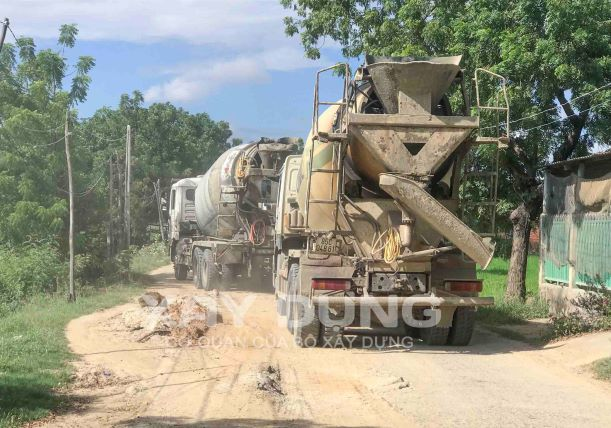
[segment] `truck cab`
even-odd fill
[[[195,190],[200,180],[200,177],[182,179],[173,184],[171,188],[169,206],[169,231],[170,253],[171,259],[174,264],[175,275],[176,279],[182,280],[186,279],[189,268],[187,263],[182,260],[180,255],[184,253],[184,247],[190,244],[191,237],[197,234],[198,231],[195,213]]]

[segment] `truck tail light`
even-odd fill
[[[313,289],[320,290],[327,290],[334,291],[345,290],[349,290],[352,282],[348,279],[312,279],[311,285]]]
[[[483,282],[480,280],[471,280],[467,281],[461,280],[455,281],[445,281],[445,287],[448,291],[455,292],[476,292],[478,293],[482,291],[483,286]]]

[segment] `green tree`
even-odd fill
[[[595,0],[475,0],[467,2],[460,0],[282,0],[282,4],[293,13],[285,19],[286,33],[290,36],[299,35],[307,57],[319,58],[321,40],[329,38],[339,43],[345,57],[357,57],[366,53],[388,55],[422,56],[429,55],[463,55],[463,64],[472,77],[475,67],[483,67],[508,77],[513,131],[510,146],[504,153],[503,163],[509,174],[504,176],[511,183],[501,183],[501,189],[509,190],[504,196],[514,207],[510,217],[513,240],[506,298],[524,300],[526,257],[531,224],[541,212],[541,167],[547,163],[585,154],[596,144],[608,144],[610,135],[611,93],[608,89],[611,75],[611,2]]]
[[[16,44],[5,44],[0,56],[0,201],[0,241],[7,249],[5,254],[21,255],[30,250],[35,254],[37,246],[58,248],[59,260],[65,259],[67,219],[67,176],[63,139],[66,110],[71,109],[71,144],[75,199],[75,248],[77,255],[77,277],[82,283],[114,271],[117,265],[114,261],[107,263],[106,228],[109,217],[108,191],[109,187],[109,160],[113,158],[117,174],[125,164],[125,136],[127,124],[131,125],[134,134],[132,180],[132,221],[135,245],[145,243],[147,239],[147,224],[157,224],[157,211],[153,194],[153,182],[160,178],[163,186],[169,186],[172,179],[204,173],[216,158],[230,146],[228,142],[231,132],[226,122],[214,122],[206,113],[191,114],[168,103],[144,107],[141,92],[121,96],[118,108],[101,108],[90,119],[78,120],[74,107],[85,100],[91,79],[88,74],[96,62],[90,56],[81,56],[72,66],[64,56],[64,51],[75,46],[78,31],[75,25],[63,25],[61,29],[57,49],[38,50],[32,38],[20,38]],[[117,193],[123,186],[117,178],[114,187]],[[114,211],[118,216],[120,209],[115,205]]]
[[[92,57],[81,56],[75,65],[71,66],[63,55],[64,49],[74,47],[78,31],[75,25],[63,25],[60,30],[57,50],[50,49],[38,50],[32,38],[20,37],[15,44],[6,43],[0,55],[0,194],[3,202],[0,206],[0,240],[12,246],[27,241],[54,240],[62,229],[67,211],[65,196],[59,189],[65,188],[65,162],[62,142],[65,111],[74,104],[85,100],[90,81],[88,74],[95,63]],[[63,84],[70,73],[70,90],[63,90]]]
[[[121,98],[117,109],[101,108],[93,116],[82,123],[80,133],[84,141],[88,141],[95,154],[95,164],[90,168],[102,171],[108,170],[108,159],[114,155],[120,158],[119,166],[124,163],[125,134],[127,125],[131,126],[133,134],[132,163],[132,221],[134,229],[134,243],[143,244],[147,238],[146,228],[150,224],[158,224],[157,211],[153,194],[153,183],[160,179],[163,188],[169,188],[173,179],[196,176],[204,173],[212,164],[231,144],[229,140],[231,133],[228,123],[223,121],[215,122],[205,113],[192,114],[169,103],[157,103],[147,107],[143,107],[143,95],[136,90],[131,96],[124,94]],[[104,175],[104,185],[100,187],[100,200],[107,204],[104,199],[108,186],[107,175]],[[108,216],[107,209],[99,208],[103,214]],[[102,224],[107,219],[99,219]]]

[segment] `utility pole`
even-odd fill
[[[128,252],[131,244],[131,230],[130,207],[130,198],[131,176],[131,129],[130,125],[127,125],[126,146],[126,155],[125,190],[125,216],[126,238],[126,245]],[[130,277],[130,264],[128,259],[128,280]]]
[[[69,139],[70,134],[69,129],[69,110],[67,108],[65,122],[65,134],[64,138],[65,144],[65,150],[68,173],[69,205],[69,285],[69,293],[68,300],[74,302],[76,299],[74,288],[74,242],[73,238],[74,232],[74,195],[73,190],[72,167],[70,154]]]
[[[165,241],[164,231],[163,224],[163,219],[161,201],[160,182],[159,178],[155,184],[154,182],[157,202],[158,212],[159,222],[161,241]]]
[[[109,161],[109,217],[107,231],[107,259],[110,260],[114,256],[113,245],[113,210],[114,188],[114,174],[113,161],[113,157],[111,154]]]
[[[6,35],[9,25],[9,19],[7,18],[6,17],[2,24],[3,26],[2,30],[0,34],[0,53],[2,50]]]
[[[125,159],[116,154],[115,163],[115,170],[117,173],[117,193],[116,200],[118,205],[117,210],[117,230],[115,234],[115,239],[117,244],[116,249],[124,249],[125,241],[125,208],[124,204],[125,200],[125,187],[124,183],[125,175]]]

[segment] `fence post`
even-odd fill
[[[543,191],[542,214],[540,215],[539,226],[539,276],[538,274],[539,289],[540,289],[545,280],[544,273],[544,262],[545,264],[544,249],[543,237],[544,233],[543,231],[544,219],[547,214],[547,207],[549,194],[549,185],[548,181],[550,173],[547,170],[544,175],[543,187]]]
[[[577,276],[576,264],[577,250],[577,221],[578,217],[581,213],[581,207],[579,201],[579,189],[581,181],[584,175],[585,164],[581,162],[578,167],[576,180],[573,189],[573,210],[571,214],[571,218],[569,238],[569,259],[568,276],[569,288],[575,288]]]

